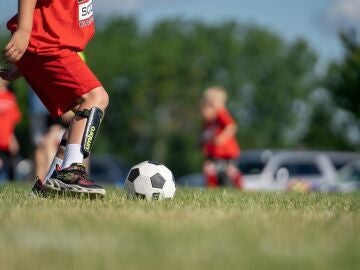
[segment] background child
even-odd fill
[[[0,117],[1,121],[0,130],[0,181],[10,180],[11,176],[11,167],[12,161],[18,152],[19,150],[19,145],[14,132],[16,124],[21,120],[21,113],[18,106],[15,95],[8,89],[8,82],[0,78]]]
[[[203,170],[206,180],[206,182],[209,187],[221,186],[234,186],[242,189],[242,177],[240,172],[234,164],[234,160],[237,159],[240,153],[240,149],[235,136],[237,130],[237,126],[234,120],[226,108],[227,95],[224,89],[220,87],[212,87],[205,90],[201,102],[201,111],[204,122],[202,136],[202,141],[203,151],[206,159],[203,166]]]

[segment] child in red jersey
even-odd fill
[[[50,178],[36,183],[35,190],[53,193],[84,193],[90,195],[105,195],[105,190],[89,179],[83,161],[90,153],[105,110],[108,105],[108,94],[86,64],[81,59],[77,52],[82,51],[94,34],[95,30],[92,0],[19,0],[18,13],[8,22],[7,27],[12,32],[12,37],[3,51],[4,56],[8,62],[14,63],[9,69],[0,71],[0,77],[7,79],[15,79],[22,74],[55,119],[70,110],[75,111],[75,116],[63,138],[48,174]]]
[[[18,106],[15,95],[8,89],[8,82],[0,78],[0,117],[1,121],[0,130],[0,182],[4,180],[8,180],[11,174],[9,173],[11,161],[16,154],[18,153],[19,149],[19,145],[14,133],[15,127],[17,123],[21,120],[21,113]]]
[[[224,89],[220,87],[212,87],[205,90],[201,102],[201,111],[204,123],[202,135],[202,144],[203,150],[206,160],[204,163],[203,169],[206,180],[207,186],[212,187],[219,186],[234,186],[242,189],[242,178],[241,174],[234,164],[234,160],[240,155],[240,149],[235,136],[237,130],[237,126],[234,120],[226,108],[227,95]]]

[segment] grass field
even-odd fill
[[[0,187],[0,269],[88,269],[259,269],[360,269],[360,194],[346,195],[298,194],[297,193],[279,194],[243,193],[230,190],[178,190],[176,198],[171,201],[158,201],[128,200],[121,190],[111,189],[106,199],[93,201],[85,199],[66,199],[62,198],[44,199],[30,199],[26,197],[27,186],[17,186],[9,185]]]

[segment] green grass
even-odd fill
[[[106,199],[93,201],[85,199],[54,198],[50,199],[30,199],[26,197],[26,186],[8,186],[0,187],[0,269],[87,269],[232,269],[360,269],[360,194],[344,195],[256,193],[245,193],[229,190],[178,190],[176,197],[173,201],[158,201],[128,200],[121,190],[114,189],[109,191]]]

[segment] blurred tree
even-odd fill
[[[305,103],[307,97],[315,87],[316,81],[314,69],[317,59],[316,55],[309,47],[306,41],[300,39],[293,42],[284,41],[280,36],[267,29],[258,26],[228,22],[216,24],[177,19],[161,21],[150,27],[140,26],[134,17],[115,17],[99,22],[96,36],[86,50],[88,63],[110,93],[110,105],[96,144],[96,151],[117,154],[129,162],[137,162],[147,159],[155,159],[166,163],[178,175],[200,170],[201,154],[198,143],[198,134],[201,124],[198,105],[202,90],[213,84],[222,85],[228,89],[230,99],[229,106],[239,123],[238,139],[243,148],[277,147],[287,147],[296,146],[299,140],[296,136],[289,137],[288,133],[296,128],[302,120],[296,104]]]
[[[286,138],[286,132],[297,124],[299,117],[294,107],[294,101],[304,100],[314,87],[314,68],[317,57],[304,40],[298,40],[289,44],[270,31],[256,26],[228,22],[217,25],[212,25],[194,21],[185,21],[178,19],[161,21],[147,31],[141,29],[134,18],[115,18],[105,23],[98,31],[87,51],[90,64],[108,89],[111,97],[111,104],[104,122],[104,128],[98,148],[103,151],[120,153],[126,160],[137,161],[152,158],[166,163],[178,174],[199,170],[201,155],[198,145],[198,131],[200,127],[198,100],[202,90],[211,84],[221,84],[229,90],[231,109],[238,119],[240,127],[239,140],[244,148],[294,146],[298,141]]]
[[[359,89],[360,85],[360,43],[354,30],[349,32],[342,32],[340,36],[345,52],[345,56],[341,61],[332,63],[329,68],[326,83],[327,88],[329,89],[334,98],[334,99],[338,106],[354,114],[358,118],[360,118],[360,107],[357,102],[360,100],[360,93]]]
[[[341,32],[340,36],[344,49],[344,55],[342,59],[334,61],[330,64],[321,84],[327,89],[314,103],[310,98],[308,106],[312,111],[309,125],[306,134],[302,139],[302,143],[308,147],[320,149],[349,150],[360,149],[360,125],[359,121],[360,113],[360,109],[358,103],[360,96],[359,88],[360,84],[360,44],[355,31]]]
[[[351,118],[344,122],[343,112],[337,108],[330,93],[325,89],[318,89],[310,95],[307,106],[311,112],[309,122],[305,133],[300,142],[300,144],[306,147],[306,148],[322,150],[351,150],[351,146],[347,137],[346,131],[352,123]]]

